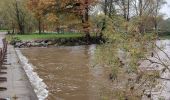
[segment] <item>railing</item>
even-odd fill
[[[4,65],[6,64],[7,60],[7,43],[6,39],[3,39],[2,42],[3,44],[1,48],[0,46],[0,83],[8,81],[7,80],[7,78],[5,77],[1,77],[2,74],[6,74],[8,73],[3,71],[7,69]],[[4,91],[8,89],[5,87],[1,87],[0,85],[0,91]],[[2,99],[1,97],[0,100]],[[4,99],[3,98],[3,100],[4,100]]]

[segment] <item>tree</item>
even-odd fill
[[[96,0],[63,0],[65,1],[61,0],[52,0],[48,1],[44,0],[29,0],[29,7],[38,17],[36,18],[41,19],[42,14],[43,15],[49,15],[47,14],[52,13],[56,14],[56,15],[59,19],[61,15],[74,14],[76,19],[80,19],[82,24],[83,31],[87,40],[88,43],[90,40],[90,33],[89,16],[89,11],[93,5],[94,6],[96,4]],[[62,20],[61,18],[60,20]]]
[[[4,24],[2,25],[7,29],[12,30],[13,35],[15,33],[17,33],[22,34],[34,31],[35,21],[35,20],[29,11],[27,10],[26,5],[26,0],[1,0],[0,5],[1,5],[0,7],[1,19],[2,19]]]
[[[127,20],[125,21],[129,21],[130,17],[130,9],[131,11],[130,7],[132,4],[131,5],[132,1],[133,0],[116,0],[115,3],[116,6],[118,6],[118,9],[121,11],[118,13],[122,13],[122,14],[124,18],[125,19]]]
[[[102,26],[99,33],[100,34],[100,38],[104,37],[103,36],[103,31],[105,30],[106,26],[106,17],[109,16],[109,18],[112,18],[116,11],[115,10],[115,1],[111,0],[103,0],[105,1],[101,1],[102,7],[101,7],[103,11],[105,17],[103,18],[102,22]],[[117,2],[117,1],[116,0],[116,2]]]
[[[14,4],[15,14],[17,21],[19,29],[20,32],[18,33],[23,34],[25,33],[25,17],[26,15],[24,11],[20,8],[19,7],[19,2],[17,1],[16,0]]]
[[[160,21],[160,23],[159,23],[159,28],[160,28],[161,32],[165,33],[164,32],[166,32],[169,33],[170,32],[169,26],[170,26],[170,18],[167,19],[163,19]],[[161,33],[161,35],[164,35],[164,34]],[[166,35],[166,34],[165,35]]]
[[[159,13],[161,8],[164,4],[165,4],[167,3],[163,0],[154,0],[153,4],[152,2],[154,8],[153,15],[153,20],[155,32],[158,33],[158,23],[161,18],[159,18],[163,16]]]
[[[42,26],[43,22],[43,17],[44,19],[43,10],[44,9],[43,6],[45,5],[42,4],[42,0],[29,0],[28,3],[28,8],[34,15],[38,22],[38,26],[39,34],[42,33],[42,29],[43,25]]]
[[[137,15],[139,18],[139,29],[140,33],[144,33],[145,31],[145,27],[144,22],[146,21],[143,21],[147,19],[145,18],[150,18],[152,16],[156,16],[158,17],[158,14],[161,7],[163,5],[166,3],[165,0],[133,0],[133,8],[134,8],[136,12],[135,15]],[[157,20],[157,18],[156,17],[152,19],[155,19],[154,25],[155,25],[154,27],[156,28],[157,27],[157,23],[156,18]]]
[[[153,23],[153,19],[156,11],[158,19],[160,14],[159,9],[164,3],[160,3],[159,8],[156,0],[130,0],[129,4],[124,2],[126,0],[121,0],[113,3],[117,5],[121,3],[120,8],[123,7],[120,11],[119,7],[116,11],[115,16],[111,17],[107,16],[105,22],[105,28],[103,34],[106,38],[106,43],[102,45],[97,48],[96,55],[97,65],[102,66],[105,68],[110,68],[111,72],[107,74],[109,78],[117,88],[113,89],[114,98],[116,99],[135,100],[139,100],[147,98],[152,99],[153,97],[153,90],[159,89],[157,85],[161,84],[159,80],[161,77],[161,73],[166,71],[170,71],[168,67],[169,65],[164,62],[157,53],[157,49],[162,52],[169,58],[165,51],[161,48],[155,44],[157,40],[157,35],[153,29],[155,27],[155,23]],[[163,67],[161,70],[154,70],[150,71],[149,69],[143,69],[148,67],[147,65],[143,68],[142,61],[148,61],[151,65],[156,64]],[[125,9],[125,4],[127,5],[131,4],[132,5],[129,9],[129,20],[126,19],[127,13]],[[149,34],[148,32],[147,30],[151,30]],[[127,28],[126,32],[123,30]],[[126,25],[127,23],[128,21],[128,25]]]
[[[71,9],[71,13],[73,12],[75,14],[79,16],[82,22],[83,30],[83,31],[85,35],[86,40],[87,38],[87,42],[90,42],[90,37],[91,39],[90,35],[90,31],[89,16],[89,11],[92,5],[93,7],[96,3],[96,0],[79,0],[77,1],[71,1],[67,4],[66,4],[65,8],[69,7],[67,6],[71,7],[68,9]]]

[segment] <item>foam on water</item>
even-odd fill
[[[39,100],[44,100],[48,97],[48,93],[47,86],[43,81],[44,80],[40,78],[36,72],[34,72],[33,65],[30,63],[29,62],[27,58],[22,54],[20,50],[16,50],[17,53],[20,60],[23,65],[23,67],[28,77],[30,82],[31,82],[32,87],[33,87],[36,94]]]

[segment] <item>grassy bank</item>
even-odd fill
[[[163,40],[168,39],[170,39],[170,32],[160,32],[159,34],[159,38]]]
[[[74,38],[83,37],[83,35],[79,33],[75,33],[65,34],[58,34],[48,33],[46,34],[34,34],[20,35],[8,35],[5,37],[9,40],[13,37],[15,37],[21,39],[23,41],[37,40],[42,39],[50,39],[65,38]]]
[[[159,38],[165,40],[166,39],[170,39],[170,35],[163,35],[158,37],[161,37]]]
[[[19,35],[6,35],[6,37],[9,43],[13,45],[15,46],[13,47],[20,47],[18,48],[27,47],[39,47],[56,46],[66,46],[83,45],[96,44],[100,44],[103,40],[98,37],[97,37],[93,35],[92,36],[88,42],[86,38],[85,38],[83,34],[77,33],[73,33],[57,34],[51,33],[48,33],[44,34],[35,34]]]
[[[0,30],[0,32],[8,32],[8,30]]]

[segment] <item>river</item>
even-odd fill
[[[80,46],[66,47],[44,48],[35,48],[21,49],[21,53],[28,58],[30,63],[31,63],[35,66],[34,71],[38,73],[41,79],[42,78],[44,82],[47,86],[47,90],[49,91],[47,99],[50,100],[98,100],[109,99],[109,100],[113,99],[112,93],[111,90],[112,82],[108,79],[109,73],[101,67],[93,67],[92,61],[94,56],[95,46],[96,45],[92,45],[90,46]]]
[[[93,64],[94,54],[96,46],[95,45],[91,45],[89,46],[78,46],[66,47],[44,48],[33,48],[21,49],[21,51],[25,57],[26,56],[29,60],[29,62],[35,66],[34,71],[38,73],[39,77],[43,79],[43,82],[47,85],[48,95],[47,99],[50,100],[114,100],[113,91],[114,87],[113,83],[109,80],[108,75],[109,77],[109,69],[101,67],[94,67]],[[160,80],[160,83],[158,87],[162,87],[163,88],[156,90],[158,91],[152,91],[152,99],[154,100],[158,100],[159,97],[164,97],[165,99],[166,100],[170,100],[169,92],[170,90],[170,73],[167,69],[164,73],[161,73],[161,77],[169,80]],[[169,68],[170,64],[168,56],[170,56],[170,40],[165,40],[163,41],[157,41],[157,45],[163,50],[156,50],[155,57],[151,57],[148,59],[152,59],[154,61],[161,62],[156,60],[156,58],[160,57],[161,61],[162,62],[166,63]],[[151,70],[159,70],[161,71],[164,67],[157,64],[151,64],[151,63],[147,61],[143,61],[140,67],[143,68]],[[145,100],[147,99],[142,99]]]

